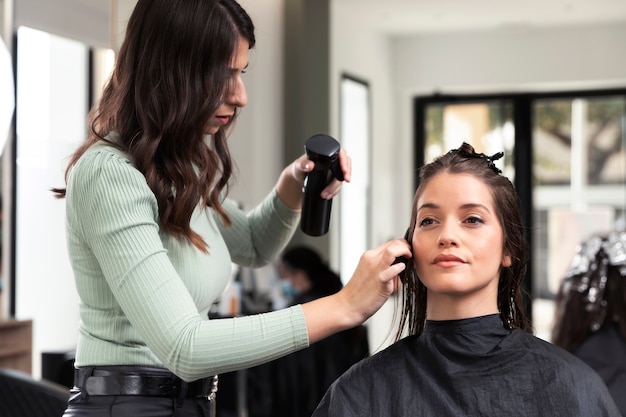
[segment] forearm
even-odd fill
[[[233,261],[241,266],[258,267],[266,265],[276,258],[290,240],[299,223],[300,212],[289,208],[279,197],[276,190],[272,190],[268,196],[256,207],[248,213],[244,213],[228,198],[224,203],[224,207],[227,211],[232,223],[231,227],[226,227],[218,220],[218,227],[228,247]]]
[[[343,300],[341,295],[338,293],[333,295],[317,299],[302,305],[303,310],[306,322],[309,339],[309,343],[314,343],[331,335],[344,330],[357,326],[367,319],[361,315],[350,311],[347,307],[349,307],[349,301]]]
[[[396,239],[364,253],[361,257],[354,273],[345,286],[338,293],[303,304],[303,310],[310,343],[313,343],[334,333],[360,325],[378,310],[395,290],[399,282],[398,274],[405,269],[405,263],[394,263],[395,259],[400,256],[411,257],[411,253],[405,239]]]

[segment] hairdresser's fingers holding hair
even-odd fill
[[[353,307],[354,312],[357,316],[357,320],[364,321],[378,310],[395,290],[399,279],[398,275],[407,267],[403,262],[397,263],[396,259],[402,256],[408,259],[412,257],[410,245],[403,239],[394,239],[364,253],[361,257],[353,275],[342,291],[347,298],[347,304]],[[363,317],[358,317],[359,313]]]
[[[408,259],[412,257],[410,247],[407,241],[403,239],[395,239],[365,252],[361,257],[353,275],[346,285],[338,293],[311,302],[303,305],[310,341],[312,343],[333,333],[353,327],[362,323],[372,315],[386,302],[397,286],[399,281],[398,275],[407,266],[403,263],[396,263],[396,258],[403,256]]]

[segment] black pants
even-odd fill
[[[186,399],[182,406],[176,403],[176,399],[159,397],[127,396],[93,396],[82,400],[79,393],[71,398],[63,417],[186,417],[213,417],[210,402],[206,399]]]
[[[72,390],[68,405],[63,417],[215,417],[215,403],[210,401],[206,398],[186,398],[182,399],[170,397],[133,395],[88,395],[84,388],[84,380],[78,373]]]

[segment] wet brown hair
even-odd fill
[[[507,177],[500,174],[493,161],[502,156],[501,154],[491,157],[476,152],[470,144],[464,142],[460,148],[452,150],[422,167],[419,172],[419,185],[414,196],[412,213],[407,238],[410,245],[417,219],[417,203],[431,179],[440,173],[461,174],[469,174],[481,180],[491,191],[494,207],[503,232],[503,253],[510,256],[512,263],[510,267],[501,267],[499,281],[497,302],[500,316],[504,325],[509,328],[520,328],[527,331],[532,331],[530,323],[525,312],[522,294],[522,286],[527,266],[527,248],[525,238],[525,228],[521,220],[518,197],[513,185]],[[404,336],[406,331],[410,335],[423,333],[426,318],[427,292],[426,288],[419,278],[413,262],[409,261],[405,270],[401,275],[404,284],[400,288],[401,315],[396,340]]]
[[[230,225],[230,221],[221,204],[221,193],[226,192],[234,169],[226,139],[228,129],[232,124],[212,135],[209,144],[205,134],[207,121],[219,108],[230,87],[231,79],[230,64],[240,38],[248,40],[250,50],[255,45],[254,26],[248,14],[235,0],[139,0],[129,18],[124,41],[117,56],[116,64],[99,103],[90,111],[88,140],[72,154],[65,176],[66,182],[71,169],[90,146],[99,141],[104,141],[128,154],[136,167],[144,176],[158,203],[160,224],[164,231],[178,238],[186,238],[202,251],[207,252],[207,243],[189,226],[193,210],[201,203],[213,208],[219,213],[225,224]],[[54,191],[60,199],[65,196],[66,188],[55,188]],[[120,135],[120,141],[111,141],[105,137],[114,132]]]

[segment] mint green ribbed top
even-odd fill
[[[209,320],[205,313],[225,288],[231,275],[232,262],[251,267],[265,265],[277,256],[292,236],[301,215],[284,205],[274,189],[259,206],[247,214],[239,210],[234,202],[226,199],[224,205],[234,225],[226,229],[212,209],[198,207],[192,216],[191,227],[209,244],[209,254],[204,254],[186,240],[178,240],[160,231],[157,202],[145,179],[124,153],[102,143],[95,145],[85,153],[73,168],[68,179],[66,202],[66,217],[69,255],[80,300],[79,334],[75,366],[112,365],[145,365],[166,367],[186,381],[257,365],[308,346],[306,324],[301,306],[254,316]]]

